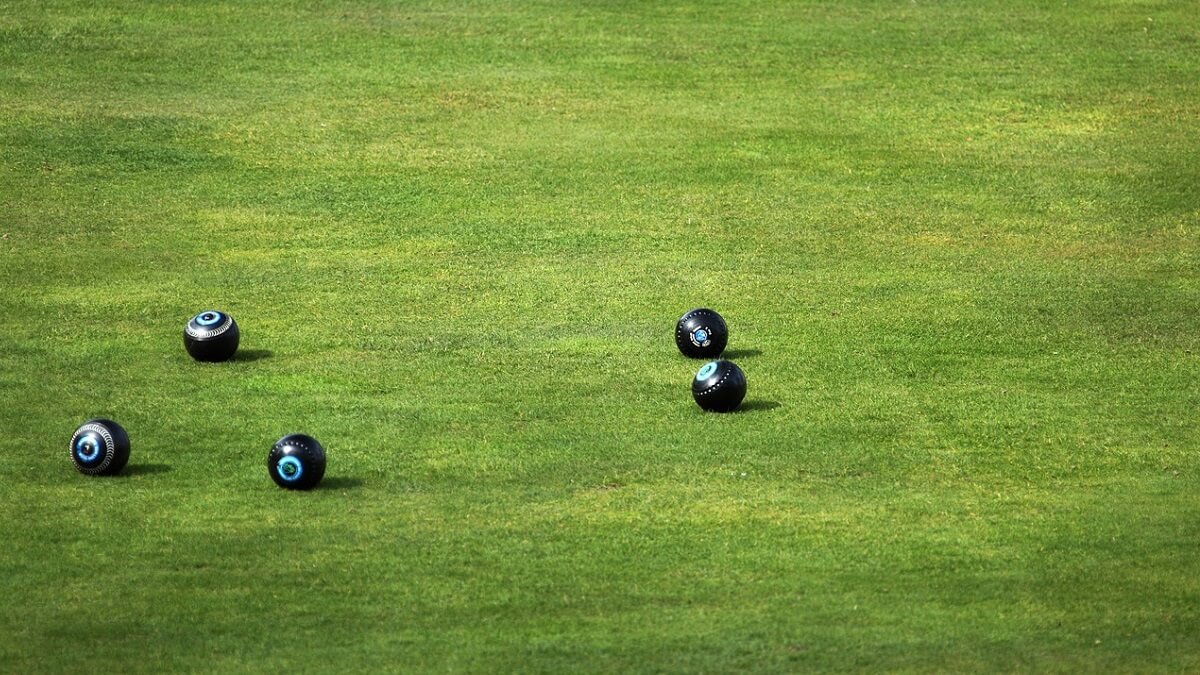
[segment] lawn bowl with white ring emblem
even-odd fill
[[[699,358],[714,359],[722,353],[727,345],[728,333],[724,319],[716,311],[706,308],[697,308],[685,313],[677,322],[675,334],[676,343],[681,353],[690,358]]]
[[[326,459],[324,449],[316,439],[304,434],[290,434],[277,441],[268,455],[267,464],[271,478],[280,487],[293,490],[307,490],[316,486],[322,479],[325,473]]]
[[[106,419],[91,419],[76,429],[70,441],[69,446],[70,457],[77,470],[87,475],[98,476],[106,476],[118,474],[127,464],[130,454],[130,442],[126,431],[116,422]]]
[[[707,362],[698,372],[692,382],[693,398],[702,409],[712,412],[731,412],[740,405],[746,394],[747,384],[744,373],[735,363],[725,360]]]
[[[184,344],[187,351],[195,360],[207,362],[221,362],[230,359],[236,352],[240,339],[240,332],[237,324],[229,314],[215,310],[206,310],[193,317],[186,326],[184,332]]]

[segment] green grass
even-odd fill
[[[1194,2],[252,3],[6,2],[0,9],[0,672],[319,671],[1200,671],[1200,161],[1200,35]],[[687,391],[694,364],[672,346],[674,318],[699,304],[718,308],[732,325],[731,351],[751,382],[746,409],[728,416],[701,414]],[[118,419],[134,440],[126,476],[91,480],[73,471],[65,448],[73,428],[94,415]],[[270,443],[292,430],[321,438],[331,457],[325,486],[307,495],[276,490],[264,470]],[[180,345],[184,322],[209,306],[230,311],[243,327],[243,359],[213,367],[191,362]]]

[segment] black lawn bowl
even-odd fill
[[[675,334],[676,343],[681,353],[690,358],[701,358],[712,359],[718,357],[724,350],[727,344],[728,336],[726,324],[721,315],[713,310],[699,307],[684,314],[677,323]]]
[[[237,350],[240,338],[239,327],[230,315],[215,310],[207,310],[196,315],[188,323],[184,331],[184,343],[187,351],[196,361],[215,362],[226,361],[232,357]]]
[[[93,419],[84,423],[74,432],[69,445],[69,449],[72,462],[81,473],[94,476],[105,476],[119,474],[127,463],[130,455],[130,442],[126,431],[116,422],[106,419]]]
[[[708,362],[698,372],[692,382],[692,393],[697,404],[706,411],[715,412],[730,412],[736,409],[744,399],[747,388],[746,378],[742,370],[735,364],[726,360]]]
[[[316,439],[304,434],[290,434],[277,441],[268,456],[267,463],[270,475],[276,484],[283,488],[295,490],[306,490],[315,487],[322,479],[325,473],[326,459],[324,449]]]

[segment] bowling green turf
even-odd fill
[[[616,2],[13,2],[0,10],[0,672],[712,672],[909,671],[1196,672],[1200,659],[1200,10],[1187,1]],[[705,415],[691,401],[688,382],[701,364],[681,357],[671,341],[675,318],[696,305],[717,308],[732,328],[728,356],[746,370],[750,394],[737,414]],[[103,480],[75,473],[65,448],[75,426],[96,415],[119,420],[134,441],[125,475]],[[267,478],[265,454],[286,432],[312,433],[330,453],[325,484],[307,495],[281,491]],[[186,319],[207,307],[231,312],[244,330],[238,360],[217,366],[192,363],[180,344]]]

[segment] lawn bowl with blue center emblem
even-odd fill
[[[282,488],[294,490],[307,490],[316,486],[322,479],[325,473],[326,459],[324,449],[316,439],[304,434],[290,434],[277,441],[268,455],[267,463],[270,475],[273,481]]]
[[[724,350],[727,344],[728,334],[725,322],[719,313],[707,308],[697,308],[686,313],[677,322],[675,334],[676,343],[681,353],[690,358],[701,358],[712,359],[718,357]]]
[[[116,422],[106,419],[93,419],[86,422],[75,431],[69,443],[70,457],[77,470],[87,475],[105,476],[118,474],[127,464],[130,454],[130,442],[126,431]]]
[[[692,382],[692,391],[695,401],[702,409],[712,412],[731,412],[740,405],[746,394],[747,384],[744,373],[735,363],[725,360],[707,362],[698,372]]]
[[[213,362],[221,362],[230,359],[236,352],[240,339],[240,332],[238,326],[231,316],[223,312],[215,310],[206,310],[193,317],[184,329],[184,343],[187,351],[196,361]]]

